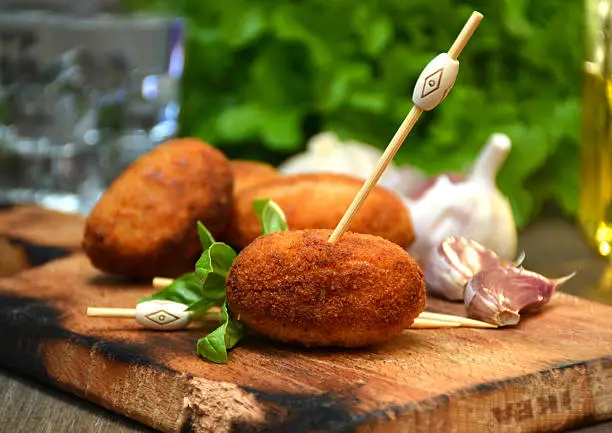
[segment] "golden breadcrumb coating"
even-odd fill
[[[324,173],[287,175],[258,185],[238,193],[234,200],[233,219],[228,231],[228,242],[239,249],[245,247],[261,234],[261,227],[253,211],[252,203],[255,198],[269,198],[275,201],[285,213],[289,228],[295,230],[314,228],[334,229],[339,222],[363,184],[364,180],[342,174]],[[406,248],[414,241],[415,236],[409,212],[400,198],[393,192],[377,185],[372,191],[350,225],[349,230],[354,232],[372,234],[380,236]]]
[[[186,138],[170,140],[139,158],[113,182],[87,218],[83,242],[84,249],[94,266],[107,273],[126,276],[148,278],[156,276],[175,277],[185,272],[192,271],[201,249],[197,234],[197,221],[201,221],[217,237],[222,236],[230,217],[233,182],[230,164],[226,157],[218,150],[197,139]]]
[[[234,184],[234,195],[244,190],[256,185],[278,177],[281,175],[272,165],[262,162],[245,160],[231,160],[230,162],[233,174]]]
[[[311,230],[278,232],[262,236],[240,252],[233,264],[227,279],[227,301],[233,316],[251,328],[269,338],[309,346],[330,346],[353,347],[373,345],[388,340],[410,325],[425,308],[426,293],[423,273],[414,259],[401,247],[380,237],[348,232],[335,244],[327,243],[332,230]]]

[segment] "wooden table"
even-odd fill
[[[63,392],[44,386],[0,369],[0,431],[21,432],[150,432],[148,428]],[[543,217],[521,233],[520,245],[527,253],[526,267],[553,277],[564,275],[576,270],[580,271],[578,275],[564,287],[564,291],[585,298],[612,305],[612,266],[608,267],[606,261],[598,257],[587,247],[581,234],[574,224],[558,217]],[[583,433],[600,433],[612,431],[612,422],[582,429]]]

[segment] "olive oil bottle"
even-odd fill
[[[612,0],[586,0],[586,50],[587,58],[585,62],[583,79],[581,181],[580,194],[579,221],[588,240],[602,256],[612,256],[612,67]]]

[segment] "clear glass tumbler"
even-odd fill
[[[32,202],[56,209],[87,214],[109,183],[139,156],[176,134],[179,108],[178,94],[183,65],[183,21],[177,18],[169,17],[124,16],[95,13],[91,15],[12,10],[0,13],[0,202],[17,203]]]

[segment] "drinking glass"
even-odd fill
[[[0,12],[0,203],[39,203],[50,208],[87,214],[107,186],[136,158],[176,134],[179,109],[178,94],[183,65],[183,23],[181,19],[168,17],[123,16],[101,13],[87,15],[34,11],[11,11]]]

